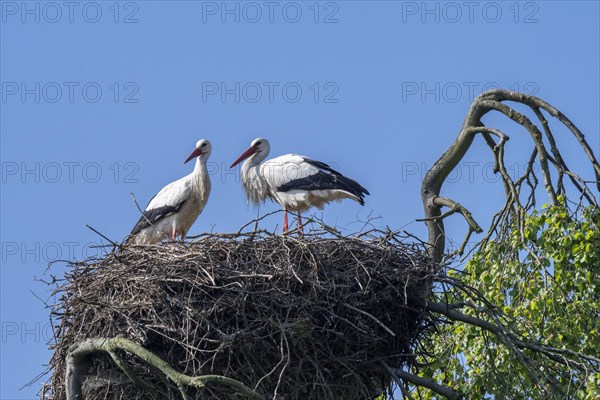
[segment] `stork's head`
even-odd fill
[[[264,138],[255,138],[252,142],[249,148],[236,159],[230,167],[231,169],[245,159],[250,157],[250,160],[255,163],[259,163],[265,159],[268,155],[270,151],[270,144],[268,140]]]
[[[206,139],[202,139],[197,142],[194,150],[185,161],[184,163],[186,163],[193,159],[193,158],[200,157],[202,161],[206,161],[209,157],[212,151],[212,146],[210,142]]]

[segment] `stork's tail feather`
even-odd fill
[[[371,195],[366,188],[365,188],[356,181],[352,179],[338,173],[337,175],[337,179],[340,185],[340,189],[345,191],[355,196],[357,200],[360,205],[364,206],[364,199],[365,195]]]
[[[304,158],[304,161],[322,170],[317,175],[319,179],[312,179],[318,182],[317,185],[322,187],[310,188],[306,189],[337,189],[345,191],[356,197],[359,204],[364,205],[364,195],[371,195],[366,188],[365,188],[356,181],[343,175],[329,166],[328,164],[322,162]]]

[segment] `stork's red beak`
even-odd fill
[[[188,162],[194,158],[199,156],[203,153],[202,152],[200,148],[195,148],[194,150],[185,161],[184,164]]]
[[[234,167],[242,161],[247,158],[251,156],[256,153],[256,148],[254,147],[250,147],[243,153],[239,156],[239,158],[234,161],[229,168],[233,168]]]

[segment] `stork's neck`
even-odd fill
[[[210,192],[210,181],[208,175],[206,163],[208,161],[202,157],[197,157],[196,159],[195,166],[193,171],[190,175],[190,178],[194,180],[194,184],[192,185],[192,189],[202,194],[208,189]]]
[[[202,160],[202,157],[197,157],[196,159],[195,166],[193,172],[193,174],[198,175],[206,171],[206,160]]]
[[[256,160],[254,156],[246,160],[243,165],[241,173],[242,177],[242,182],[245,188],[247,188],[250,181],[260,179],[264,179],[260,173],[259,164]]]
[[[261,171],[260,166],[261,159],[256,159],[255,157],[251,157],[243,164],[241,173],[243,186],[249,201],[257,205],[265,200],[269,192],[269,187]]]

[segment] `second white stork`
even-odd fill
[[[166,186],[151,199],[142,215],[130,234],[128,241],[135,244],[154,244],[168,238],[175,240],[178,235],[183,239],[206,205],[211,189],[211,184],[206,164],[213,148],[208,140],[200,139],[196,144],[195,148],[184,163],[196,158],[196,163],[192,173]]]
[[[370,193],[356,181],[344,176],[323,162],[313,160],[307,157],[295,154],[288,154],[271,159],[263,163],[270,151],[270,144],[268,140],[263,138],[254,139],[249,148],[234,161],[230,168],[234,167],[242,161],[248,159],[243,165],[241,173],[242,183],[249,201],[257,205],[268,199],[274,200],[283,208],[284,212],[283,232],[288,231],[288,211],[298,213],[298,227],[302,232],[302,224],[301,213],[311,207],[323,208],[325,204],[334,200],[351,199],[364,206],[364,196]]]

